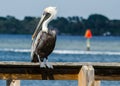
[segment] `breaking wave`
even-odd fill
[[[85,54],[98,55],[120,55],[120,52],[116,52],[106,51],[86,51],[72,50],[55,50],[54,53],[59,54]]]
[[[7,48],[3,48],[5,49],[0,49],[0,51],[9,52],[19,52],[23,53],[26,52],[30,52],[32,50],[28,49],[17,49],[9,48],[11,49]]]
[[[84,54],[97,55],[120,55],[120,52],[104,51],[89,51],[75,50],[54,50],[53,53],[56,54]],[[11,49],[7,48],[3,48],[5,49],[0,49],[0,51],[5,52],[12,52],[25,53],[29,53],[32,51],[29,49],[15,49],[9,48]]]

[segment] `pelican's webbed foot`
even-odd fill
[[[44,62],[41,62],[40,67],[41,68],[46,68],[46,66]]]
[[[40,64],[40,68],[48,68],[53,69],[53,66],[49,64],[48,59],[46,57],[44,62],[44,57],[41,62],[41,60],[38,54],[38,59]]]
[[[46,59],[45,63],[47,67],[53,69],[53,66],[50,64],[49,63],[47,59]]]

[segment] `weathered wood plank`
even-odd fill
[[[92,62],[52,62],[49,64],[53,65],[54,69],[40,69],[39,67],[39,63],[23,62],[0,62],[0,79],[29,79],[27,80],[32,79],[39,80],[43,79],[47,79],[64,80],[77,80],[78,78],[78,74],[83,64],[84,65],[92,65],[94,67],[95,73],[95,79],[98,80],[120,80],[120,63],[108,63]],[[43,76],[46,75],[46,77]]]

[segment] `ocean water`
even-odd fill
[[[92,50],[90,51],[86,51],[86,39],[82,36],[57,36],[57,39],[55,48],[53,52],[49,57],[49,61],[52,62],[120,62],[120,37],[93,37],[91,40],[90,38],[91,45],[90,49]],[[31,43],[31,35],[2,35],[1,33],[0,38],[0,61],[16,61],[20,62],[22,61],[27,62],[31,61],[30,55]],[[50,85],[55,86],[77,86],[77,81],[72,80],[70,81],[49,81],[31,80],[22,80],[21,83],[22,86],[46,86]],[[120,81],[102,81],[101,84],[101,86],[120,86]],[[4,86],[6,85],[5,80],[0,80],[0,86]]]

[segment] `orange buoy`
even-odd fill
[[[86,38],[92,38],[92,34],[90,29],[87,29],[85,35]]]
[[[86,44],[87,48],[87,51],[91,50],[90,49],[90,38],[92,38],[92,33],[90,29],[87,29],[85,33],[85,38],[87,38]]]

